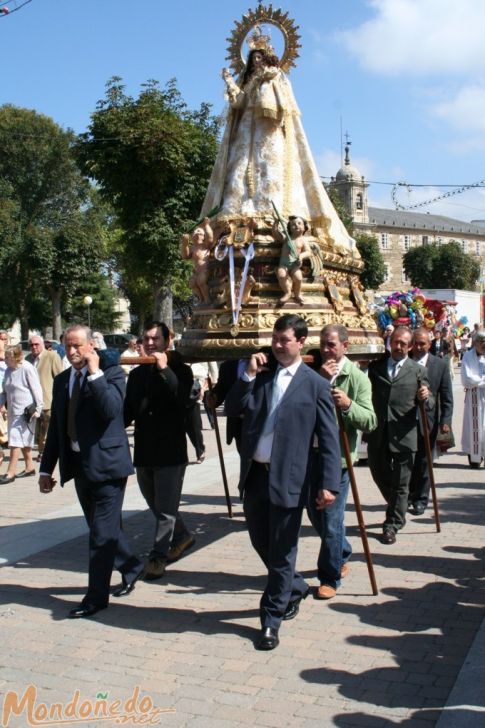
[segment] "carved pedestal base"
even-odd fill
[[[209,282],[212,304],[197,306],[177,348],[184,355],[191,359],[216,360],[247,357],[264,346],[270,346],[274,321],[283,314],[296,313],[306,320],[309,330],[306,349],[318,347],[320,329],[327,323],[340,323],[348,329],[350,342],[349,355],[355,359],[374,358],[385,350],[374,319],[367,311],[367,303],[358,277],[363,265],[360,260],[325,248],[316,239],[311,239],[318,259],[305,261],[302,268],[303,280],[301,292],[303,305],[292,298],[284,304],[279,303],[284,291],[279,287],[276,275],[281,246],[268,235],[254,237],[255,255],[250,264],[238,320],[234,321],[230,291],[230,279],[227,261],[211,261]],[[235,300],[245,260],[240,248],[234,246],[235,284]]]

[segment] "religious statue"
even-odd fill
[[[290,214],[306,219],[312,228],[321,232],[325,242],[341,254],[351,253],[353,243],[329,199],[319,175],[308,144],[290,83],[282,69],[292,65],[297,43],[291,40],[291,28],[285,28],[288,39],[284,57],[280,60],[271,45],[271,39],[257,27],[248,40],[250,50],[245,64],[241,64],[240,55],[236,63],[236,50],[232,56],[233,65],[242,70],[237,81],[226,67],[222,71],[229,108],[226,127],[210,180],[201,214],[207,214],[213,208],[218,208],[217,221],[238,220],[247,216],[262,221],[272,216],[273,202],[286,219]]]
[[[290,216],[287,226],[286,235],[281,232],[278,221],[273,224],[273,237],[282,243],[282,247],[277,274],[279,284],[285,294],[280,299],[279,303],[284,304],[292,297],[302,306],[305,302],[301,295],[302,275],[301,267],[304,260],[312,257],[312,252],[309,242],[305,236],[309,229],[307,221],[297,216]]]
[[[210,303],[208,280],[208,266],[211,250],[214,246],[214,235],[208,218],[206,217],[192,232],[191,244],[189,234],[182,235],[180,246],[181,255],[184,260],[192,260],[194,268],[189,284],[196,296],[200,299],[201,303],[206,304]]]

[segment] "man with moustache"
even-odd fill
[[[418,448],[418,401],[424,401],[427,412],[434,408],[434,396],[430,390],[427,370],[409,357],[409,353],[412,347],[413,335],[407,326],[399,326],[394,329],[390,343],[390,356],[373,362],[369,366],[369,377],[372,387],[372,396],[374,409],[377,416],[377,428],[367,435],[368,447],[368,461],[372,476],[387,503],[386,516],[383,525],[382,543],[388,545],[396,543],[396,532],[405,526],[410,483],[414,462],[415,454]]]

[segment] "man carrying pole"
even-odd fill
[[[377,426],[377,420],[372,403],[371,385],[366,375],[346,357],[348,346],[348,332],[344,326],[337,324],[328,324],[322,330],[320,336],[320,347],[321,365],[318,370],[319,374],[329,381],[332,388],[331,393],[337,411],[340,415],[339,420],[348,439],[352,463],[357,459],[357,431],[370,432]],[[308,514],[313,525],[322,539],[318,559],[318,576],[320,584],[315,598],[328,600],[335,596],[342,579],[348,572],[349,568],[347,564],[352,552],[351,546],[346,537],[344,520],[346,503],[349,489],[349,475],[348,464],[342,453],[342,473],[339,492],[334,502],[324,510],[318,510],[316,506],[316,490],[317,484],[314,480],[315,469],[313,466],[318,457],[318,449],[315,445],[310,473],[311,482],[309,492]]]

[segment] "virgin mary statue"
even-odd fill
[[[257,27],[249,40],[250,53],[236,81],[227,68],[221,72],[226,85],[226,96],[229,106],[225,130],[212,173],[202,210],[202,217],[218,207],[216,222],[239,222],[250,218],[261,222],[274,216],[273,202],[283,219],[294,215],[308,220],[317,240],[344,255],[352,252],[353,258],[358,257],[354,242],[344,227],[327,195],[315,165],[301,121],[301,116],[289,81],[282,69],[282,64],[270,44],[270,38]]]

